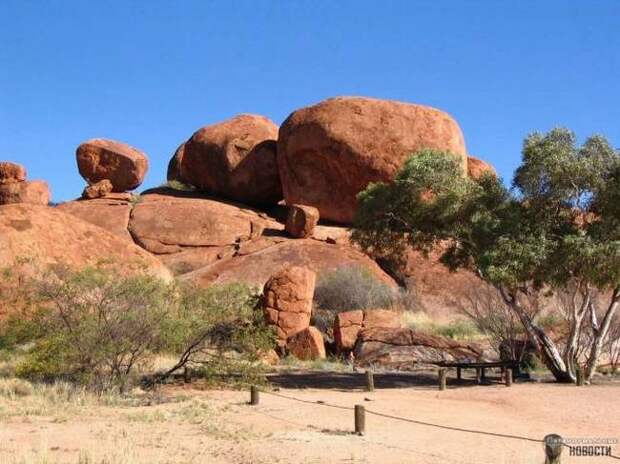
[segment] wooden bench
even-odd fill
[[[448,368],[456,368],[457,377],[458,381],[462,379],[462,369],[476,369],[476,379],[479,384],[486,380],[486,369],[501,368],[502,377],[507,369],[512,369],[515,374],[519,371],[519,361],[494,361],[492,362],[451,362],[437,363],[438,366]]]

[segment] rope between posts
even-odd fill
[[[438,424],[392,415],[365,409],[367,413],[376,416],[389,419],[447,430],[484,435],[493,437],[526,441],[536,443],[543,443],[544,441],[540,439],[536,439],[529,437],[478,430]],[[327,403],[319,400],[315,401],[306,400],[273,392],[261,391],[265,394],[290,400],[308,404],[325,406],[337,409],[353,411],[355,408]],[[612,455],[607,455],[613,459],[620,460],[620,456]],[[570,448],[569,445],[563,444],[563,446]]]

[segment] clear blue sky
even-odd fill
[[[167,162],[177,146],[199,127],[245,112],[264,114],[280,124],[292,110],[336,95],[362,95],[427,104],[450,112],[462,126],[469,152],[491,161],[508,180],[519,161],[522,139],[527,133],[560,125],[573,129],[581,139],[593,133],[605,134],[615,146],[620,146],[620,0],[546,1],[499,0],[427,1],[289,1],[285,0],[223,1],[140,1],[0,0],[0,157],[25,164],[31,178],[45,178],[51,185],[55,202],[77,197],[85,185],[75,167],[75,147],[90,137],[107,137],[124,141],[146,151],[152,164],[143,188],[164,182]]]

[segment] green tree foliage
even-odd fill
[[[541,351],[543,359],[558,380],[569,381],[575,376],[566,362],[572,355],[565,353],[564,360],[547,335],[533,322],[524,302],[534,294],[544,291],[560,291],[570,284],[578,286],[584,303],[575,309],[575,331],[586,314],[597,315],[595,289],[610,294],[602,322],[592,321],[599,339],[606,336],[610,317],[616,312],[620,298],[620,231],[617,201],[620,197],[620,155],[600,136],[591,137],[581,146],[577,145],[574,134],[564,129],[555,129],[546,134],[534,133],[524,141],[522,163],[515,175],[512,189],[508,189],[490,173],[476,180],[466,178],[457,158],[447,153],[423,151],[411,157],[391,184],[372,184],[358,196],[359,206],[353,238],[367,251],[382,255],[399,255],[405,245],[427,252],[440,242],[444,247],[442,262],[452,269],[468,268],[497,288],[505,302],[516,312],[531,339]],[[594,342],[588,365],[593,366],[601,351]]]

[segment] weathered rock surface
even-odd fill
[[[352,223],[356,206],[356,195],[371,182],[390,181],[409,155],[423,148],[449,151],[461,157],[465,169],[467,158],[463,136],[457,122],[446,113],[429,107],[392,101],[357,97],[337,97],[293,112],[281,126],[278,141],[278,161],[284,196],[287,204],[303,204],[317,207],[322,218],[342,223]]]
[[[278,127],[270,120],[262,116],[243,114],[231,119],[202,128],[194,133],[190,139],[178,149],[169,164],[168,171],[168,179],[190,184],[206,192],[255,206],[265,206],[277,204],[282,198],[282,192],[276,156],[276,141],[278,134]]]
[[[171,274],[160,261],[134,244],[119,238],[107,231],[54,208],[35,205],[18,204],[0,206],[0,263],[9,267],[18,260],[31,258],[33,265],[41,269],[49,265],[66,265],[79,268],[89,265],[108,265],[117,267],[122,273],[147,273],[167,280],[171,279]]]
[[[474,344],[462,343],[448,338],[430,335],[407,328],[373,328],[360,331],[355,351],[356,362],[361,365],[376,364],[387,366],[412,366],[416,364],[434,364],[444,362],[471,362],[483,360],[483,349]]]
[[[0,205],[14,204],[21,203],[41,205],[47,205],[50,200],[50,192],[47,182],[35,180],[36,181],[7,181],[0,184]]]
[[[359,334],[362,330],[378,328],[398,328],[402,327],[399,314],[395,311],[380,309],[375,309],[371,310],[355,310],[338,313],[334,320],[333,331],[337,349],[340,352],[352,350],[355,346]]]
[[[396,284],[372,259],[347,245],[331,244],[311,239],[285,239],[285,240],[251,253],[220,261],[188,274],[183,275],[183,279],[192,281],[202,286],[207,286],[213,283],[240,282],[261,286],[268,280],[274,269],[279,269],[286,265],[305,267],[317,273],[334,270],[340,267],[349,265],[364,267],[389,285],[395,288]]]
[[[486,162],[472,156],[468,156],[467,161],[467,173],[470,178],[475,179],[482,177],[482,174],[489,173],[496,176],[497,174],[493,166]]]
[[[310,360],[325,359],[326,355],[325,345],[323,337],[321,333],[316,327],[310,326],[289,338],[287,342],[287,347],[290,353],[298,359],[303,360]]]
[[[263,309],[266,321],[270,324],[275,325],[278,345],[285,346],[289,338],[309,327],[312,310],[312,305],[316,279],[316,274],[309,269],[293,266],[286,266],[277,272],[266,282],[263,292]]]
[[[90,184],[94,184],[106,178],[112,182],[114,192],[123,192],[135,189],[141,184],[148,169],[148,159],[143,152],[122,142],[106,139],[91,139],[81,144],[76,151],[77,162],[80,174]]]
[[[104,179],[100,181],[86,187],[85,188],[82,194],[82,199],[94,199],[103,197],[111,193],[113,189],[113,186],[110,180]]]
[[[131,200],[131,195],[126,193],[113,193],[100,198],[89,200],[79,200],[67,202],[58,205],[56,209],[74,216],[80,219],[100,227],[133,244],[133,240],[128,231],[129,218],[132,207]]]
[[[0,184],[7,182],[22,182],[26,180],[27,176],[25,167],[19,164],[7,161],[2,161],[0,164]]]
[[[319,213],[318,209],[310,206],[300,205],[290,205],[285,227],[285,228],[289,235],[295,238],[303,238],[312,237],[319,220]]]

